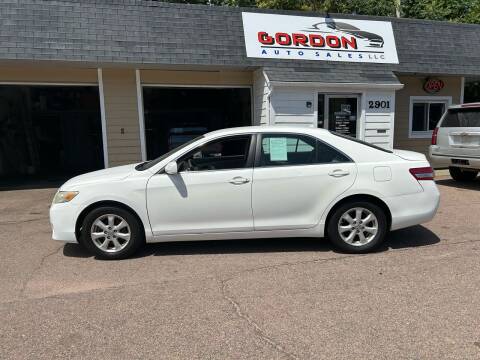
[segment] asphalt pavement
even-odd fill
[[[47,212],[55,189],[0,191],[0,359],[50,359],[54,358],[111,359],[459,359],[480,359],[480,180],[467,185],[460,185],[443,176],[438,181],[442,196],[440,209],[435,219],[427,224],[393,232],[379,252],[363,255],[350,255],[337,252],[323,239],[291,239],[241,240],[150,244],[135,258],[119,261],[104,261],[94,258],[79,246],[52,241]]]

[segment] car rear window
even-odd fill
[[[367,146],[375,149],[381,151],[389,153],[393,153],[392,151],[375,145],[358,139],[332,131],[329,132],[332,134],[348,140]]]
[[[440,126],[441,127],[480,127],[480,108],[460,108],[458,109],[449,109],[445,117]]]

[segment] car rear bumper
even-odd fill
[[[424,190],[423,192],[393,197],[385,199],[391,212],[392,218],[391,230],[395,230],[407,227],[424,223],[430,221],[436,215],[440,200],[440,193],[434,181],[420,181],[421,184]]]
[[[429,152],[429,157],[431,163],[434,168],[444,168],[453,166],[457,167],[475,169],[480,169],[480,156],[476,157],[470,156],[466,156],[451,154],[445,154],[437,152],[435,148],[430,147]],[[464,160],[469,164],[453,164],[451,159]]]
[[[61,204],[53,204],[50,208],[50,222],[52,229],[52,239],[66,242],[77,243],[75,232],[75,227],[77,216],[78,211],[78,207],[70,203],[65,203]]]

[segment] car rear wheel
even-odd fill
[[[474,180],[477,176],[478,175],[478,171],[474,170],[460,169],[462,168],[454,167],[450,167],[449,170],[451,176],[454,180],[459,181],[470,181]]]
[[[86,216],[83,222],[80,242],[90,251],[102,259],[121,259],[126,258],[134,254],[144,243],[144,238],[140,223],[137,218],[128,211],[118,207],[101,207],[93,210]]]
[[[388,222],[384,211],[378,206],[369,202],[359,201],[361,202],[352,202],[346,203],[337,208],[331,216],[327,225],[327,235],[329,239],[337,248],[350,253],[364,253],[373,249],[382,243],[387,232]]]

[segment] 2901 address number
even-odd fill
[[[389,109],[390,107],[390,101],[382,101],[376,100],[378,101],[368,101],[369,109]]]

